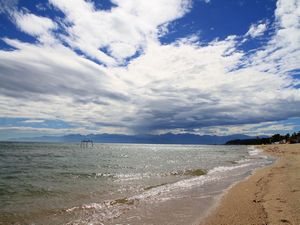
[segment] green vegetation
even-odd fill
[[[289,133],[285,135],[276,134],[270,137],[266,138],[259,138],[259,137],[255,139],[246,139],[242,140],[238,139],[229,141],[225,144],[230,145],[259,145],[263,144],[282,143],[288,143],[292,144],[296,143],[300,143],[300,130],[298,133],[294,132],[291,136]]]
[[[197,176],[201,176],[207,174],[207,171],[202,169],[196,169],[194,170],[189,170],[185,171],[184,175]]]
[[[201,176],[207,174],[207,171],[203,169],[188,169],[190,170],[178,171],[172,172],[171,175],[178,176],[183,176],[181,175],[188,176]]]

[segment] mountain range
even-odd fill
[[[133,135],[111,134],[105,134],[92,134],[86,135],[76,134],[72,134],[60,136],[44,136],[29,138],[19,138],[11,139],[11,141],[22,141],[45,142],[79,142],[83,140],[91,140],[96,143],[133,143],[156,144],[224,144],[229,141],[239,139],[241,140],[246,139],[257,138],[241,134],[237,134],[225,136],[207,135],[200,135],[187,133],[181,134],[177,134],[169,133],[158,135]]]

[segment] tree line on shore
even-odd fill
[[[291,144],[300,143],[300,130],[298,133],[294,132],[294,133],[290,135],[288,132],[286,135],[276,134],[272,135],[274,136],[264,138],[260,138],[258,137],[254,139],[242,139],[244,140],[239,139],[231,140],[226,143],[228,145],[253,145],[272,144],[278,144],[283,143],[281,144],[287,143]]]

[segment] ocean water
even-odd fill
[[[248,176],[254,169],[271,164],[274,160],[253,147],[239,146],[189,145],[111,144],[96,144],[92,147],[84,148],[76,143],[4,143],[0,144],[0,224],[137,224],[156,224],[160,225],[197,224],[216,202],[225,189]]]

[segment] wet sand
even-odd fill
[[[280,225],[300,225],[300,144],[285,144],[283,145],[269,145],[261,147],[264,151],[279,158],[274,165],[258,170],[246,180],[234,186],[226,193],[217,207],[200,225]]]

